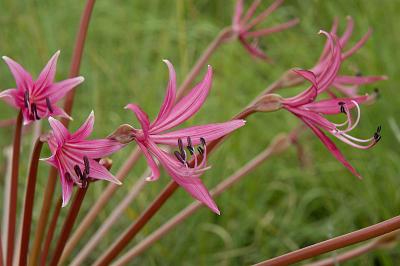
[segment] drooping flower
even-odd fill
[[[123,144],[111,139],[103,139],[87,140],[93,129],[94,121],[95,117],[92,111],[88,118],[76,132],[72,134],[67,130],[61,122],[51,117],[48,118],[52,130],[48,138],[48,143],[52,156],[43,160],[58,169],[61,181],[62,190],[63,208],[69,202],[74,184],[84,188],[89,180],[106,180],[118,184],[122,183],[117,179],[102,165],[98,161],[98,160],[111,154],[123,147]]]
[[[232,22],[232,28],[237,37],[244,47],[252,56],[265,60],[269,59],[265,52],[260,49],[258,45],[258,38],[269,35],[273,33],[279,32],[298,24],[299,19],[293,19],[285,23],[280,24],[273,27],[265,28],[257,30],[253,30],[254,27],[261,23],[273,12],[282,4],[284,0],[277,0],[272,3],[269,7],[254,18],[252,18],[256,10],[260,4],[262,0],[255,0],[243,16],[243,0],[237,0],[233,17]]]
[[[245,120],[233,120],[228,122],[195,126],[171,131],[169,130],[181,124],[194,115],[198,111],[205,101],[211,87],[212,79],[212,70],[210,66],[203,80],[198,84],[183,98],[179,102],[175,103],[176,97],[176,77],[174,69],[172,65],[169,61],[165,60],[169,70],[170,79],[167,88],[166,96],[156,119],[151,123],[146,113],[137,104],[129,104],[125,107],[133,111],[141,125],[141,129],[136,129],[129,126],[125,125],[109,137],[112,139],[117,139],[121,141],[120,135],[129,136],[128,138],[124,137],[122,142],[136,141],[146,158],[152,173],[147,179],[149,181],[157,180],[160,175],[159,168],[154,158],[155,157],[171,177],[176,182],[186,190],[192,196],[203,203],[216,213],[220,213],[215,203],[199,177],[209,168],[206,166],[207,148],[206,143],[222,137],[245,124]],[[156,145],[161,144],[178,147],[178,150],[171,154]],[[195,145],[199,145],[196,150]]]
[[[16,84],[16,88],[6,90],[0,93],[0,99],[2,99],[14,108],[22,110],[25,125],[37,120],[51,116],[58,116],[70,119],[69,115],[62,109],[55,104],[66,95],[66,93],[84,81],[84,77],[77,77],[68,79],[58,82],[54,82],[56,71],[56,65],[60,53],[58,50],[52,57],[41,72],[37,80],[33,80],[32,76],[19,64],[10,58],[5,56],[3,58],[15,79]]]
[[[334,34],[321,31],[328,38],[329,48],[329,52],[325,60],[324,67],[318,75],[312,71],[302,70],[294,70],[298,75],[311,83],[311,85],[308,89],[294,97],[281,100],[282,107],[295,115],[305,123],[317,136],[334,156],[347,168],[355,175],[361,179],[361,176],[350,164],[344,157],[340,151],[332,141],[325,135],[324,131],[353,147],[360,149],[368,149],[375,145],[381,138],[380,132],[382,127],[379,127],[371,138],[365,139],[361,139],[352,136],[348,133],[356,127],[360,120],[360,109],[359,104],[364,102],[370,99],[368,95],[345,98],[326,99],[317,101],[317,96],[328,89],[337,77],[342,60],[341,43]],[[325,116],[338,114],[342,113],[346,115],[346,120],[342,123],[335,123],[328,120]],[[351,114],[352,109],[356,110],[357,114],[355,120]]]

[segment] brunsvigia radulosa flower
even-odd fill
[[[251,5],[245,14],[243,14],[244,8],[244,0],[237,0],[233,17],[232,22],[232,30],[246,50],[253,56],[260,59],[267,60],[269,59],[265,52],[260,49],[258,45],[258,38],[269,35],[273,33],[279,32],[298,24],[299,19],[293,19],[287,22],[271,27],[260,29],[253,29],[261,23],[285,1],[283,0],[277,0],[272,3],[268,8],[255,17],[253,17],[258,7],[261,3],[261,0],[255,0]]]
[[[176,77],[174,69],[172,65],[169,61],[165,60],[169,70],[170,79],[167,88],[166,96],[156,119],[151,123],[146,113],[137,104],[129,104],[125,107],[133,111],[141,125],[141,129],[137,129],[124,124],[112,134],[110,138],[126,143],[134,140],[139,146],[146,158],[152,173],[147,179],[149,181],[157,180],[160,175],[159,167],[154,158],[158,160],[175,182],[181,186],[192,196],[203,203],[216,213],[220,213],[215,203],[199,177],[210,167],[206,167],[207,153],[207,142],[220,138],[245,124],[245,120],[233,120],[228,122],[196,126],[170,131],[169,130],[181,124],[197,113],[206,99],[212,84],[212,70],[210,66],[203,80],[198,84],[184,97],[176,103]],[[179,148],[175,152],[169,153],[161,148],[156,144],[161,144]]]
[[[350,164],[345,158],[332,140],[325,135],[324,131],[353,147],[360,149],[368,149],[375,145],[381,138],[381,127],[378,127],[376,131],[371,138],[366,139],[362,139],[354,137],[350,133],[358,124],[360,120],[360,109],[359,104],[363,103],[369,100],[371,96],[367,95],[352,97],[317,100],[318,96],[326,91],[332,84],[337,77],[343,59],[342,56],[341,46],[339,38],[334,34],[321,31],[328,39],[328,50],[324,64],[324,68],[320,68],[318,75],[313,70],[294,70],[295,73],[311,83],[311,86],[306,90],[291,98],[283,98],[278,95],[273,94],[264,96],[256,105],[260,108],[273,106],[272,111],[281,108],[285,109],[292,113],[304,122],[317,136],[334,156],[357,177],[361,178],[361,176]],[[342,123],[334,123],[327,119],[327,115],[345,114],[346,120]],[[351,112],[354,108],[356,112],[355,119]]]
[[[106,157],[122,148],[124,145],[114,140],[108,139],[102,139],[86,140],[92,132],[95,118],[93,111],[87,119],[75,133],[70,133],[61,122],[49,116],[49,122],[52,130],[48,136],[47,140],[52,156],[43,160],[58,169],[61,181],[63,205],[64,206],[68,203],[72,194],[73,184],[77,185],[84,188],[90,180],[106,180],[117,184],[121,184],[119,180],[114,177],[103,165],[98,162],[101,158]]]
[[[19,64],[13,60],[5,56],[3,58],[15,79],[16,84],[16,88],[6,90],[0,93],[0,98],[7,102],[11,106],[22,111],[25,126],[33,121],[52,116],[58,116],[70,119],[70,116],[62,109],[55,104],[65,96],[67,92],[74,88],[84,81],[84,77],[77,77],[68,79],[58,82],[54,82],[56,71],[56,65],[60,53],[58,50],[52,57],[39,75],[38,80],[33,80],[32,76]]]

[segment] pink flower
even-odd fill
[[[349,134],[357,125],[360,120],[360,109],[359,104],[364,102],[370,99],[368,95],[349,98],[339,98],[316,101],[317,96],[329,88],[337,77],[340,67],[342,59],[341,42],[334,34],[321,31],[328,39],[328,52],[324,64],[324,68],[319,69],[319,75],[312,71],[302,70],[295,70],[296,73],[311,83],[311,86],[305,91],[294,97],[282,100],[282,107],[286,109],[295,115],[305,123],[320,139],[323,143],[334,156],[357,177],[361,178],[360,174],[351,166],[333,142],[327,137],[323,131],[327,132],[350,146],[361,149],[368,149],[375,145],[381,138],[380,132],[382,127],[379,127],[373,136],[367,139],[362,139],[354,137]],[[342,113],[346,115],[346,120],[342,123],[334,123],[325,118],[326,115],[334,115]],[[355,120],[351,114],[351,109],[355,109],[357,113]]]
[[[72,89],[84,81],[84,77],[76,77],[58,82],[54,82],[58,57],[60,53],[58,50],[49,61],[40,74],[37,80],[35,82],[30,74],[20,65],[13,60],[5,56],[3,58],[10,70],[16,82],[16,88],[6,90],[0,93],[0,98],[4,100],[14,108],[22,110],[25,125],[37,120],[51,116],[59,116],[71,119],[69,115],[62,109],[55,105],[62,98]]]
[[[252,18],[257,8],[261,2],[261,0],[255,0],[243,16],[243,0],[237,0],[234,14],[232,24],[232,28],[239,40],[248,52],[255,57],[265,60],[269,59],[265,53],[258,47],[258,38],[260,37],[269,35],[273,33],[282,31],[295,25],[300,21],[297,18],[270,28],[265,28],[258,30],[251,31],[254,27],[262,22],[283,3],[284,0],[277,0],[272,4],[265,10],[253,19]],[[249,42],[252,40],[252,43]]]
[[[73,185],[75,184],[81,187],[85,187],[88,181],[92,179],[106,180],[117,184],[121,184],[119,180],[114,177],[105,167],[99,164],[97,160],[107,156],[118,150],[124,146],[115,140],[105,139],[85,140],[92,133],[94,122],[94,114],[92,111],[85,123],[74,133],[72,134],[66,129],[62,123],[52,117],[48,118],[52,131],[48,138],[48,142],[52,156],[44,160],[51,165],[58,169],[60,176],[62,188],[63,208],[69,201],[72,193]]]
[[[206,165],[207,147],[206,143],[222,137],[245,124],[244,120],[235,120],[223,123],[196,126],[170,131],[169,130],[181,124],[194,115],[200,108],[203,104],[210,90],[212,81],[212,70],[210,66],[203,80],[198,84],[183,98],[179,102],[175,103],[176,89],[176,77],[174,69],[172,65],[169,61],[165,60],[169,70],[170,79],[167,88],[167,92],[165,98],[158,115],[154,121],[150,123],[148,116],[138,105],[132,104],[128,104],[126,107],[134,112],[141,125],[141,129],[132,129],[131,133],[132,137],[137,143],[141,149],[147,160],[148,164],[152,171],[151,175],[146,179],[150,181],[157,180],[160,175],[159,167],[154,159],[154,156],[160,162],[172,179],[185,189],[192,196],[206,205],[214,212],[218,214],[220,213],[215,203],[199,177],[209,168]],[[173,155],[161,149],[157,144],[162,144],[172,146],[178,146],[178,151],[175,151]],[[184,150],[186,145],[188,153]],[[199,145],[196,152],[195,146]]]
[[[359,95],[358,92],[360,85],[370,84],[382,80],[386,80],[388,76],[362,76],[360,72],[353,76],[346,76],[338,75],[335,79],[331,85],[331,88],[334,88],[341,93],[346,96],[351,97],[355,97]],[[326,68],[326,64],[329,64],[329,41],[327,41],[325,45],[324,49],[317,63],[311,70],[317,76],[321,75],[322,71]],[[347,59],[359,50],[366,42],[372,34],[372,30],[370,28],[367,33],[352,47],[347,50],[341,54],[341,62]],[[347,17],[347,25],[345,31],[339,39],[340,47],[345,47],[350,39],[352,35],[354,27],[354,22],[351,17]],[[335,19],[331,30],[331,34],[336,35],[338,26],[338,19]],[[328,92],[332,97],[337,97],[334,91],[330,89]]]

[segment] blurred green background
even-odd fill
[[[237,41],[222,46],[209,62],[214,68],[213,88],[203,109],[185,125],[225,121],[246,105],[263,89],[288,69],[294,67],[310,68],[318,58],[325,39],[316,33],[321,29],[329,30],[336,15],[344,28],[346,15],[352,15],[356,24],[351,43],[356,41],[371,27],[375,31],[365,47],[343,65],[342,73],[353,74],[359,70],[365,75],[387,74],[390,80],[369,86],[363,86],[362,91],[367,92],[378,86],[383,94],[374,106],[363,106],[361,122],[354,134],[364,137],[370,137],[378,124],[383,126],[383,140],[372,150],[360,151],[338,142],[340,149],[365,178],[361,181],[350,174],[308,130],[300,139],[310,164],[302,166],[293,147],[279,157],[272,158],[216,200],[222,212],[220,217],[203,208],[180,226],[154,245],[131,265],[240,265],[253,263],[387,219],[398,214],[400,209],[399,176],[400,162],[399,141],[387,122],[391,118],[400,123],[398,83],[400,79],[397,70],[400,57],[400,33],[398,35],[400,2],[391,0],[349,1],[289,0],[262,25],[269,26],[298,16],[301,20],[300,26],[262,39],[261,44],[275,61],[271,65],[250,57]],[[86,81],[77,91],[71,128],[75,130],[94,109],[96,117],[94,137],[104,137],[122,123],[137,124],[130,112],[122,110],[126,104],[132,102],[139,104],[153,117],[158,113],[168,79],[167,69],[161,60],[167,57],[176,67],[178,81],[182,81],[200,54],[221,29],[230,24],[234,1],[192,0],[163,1],[159,0],[97,0],[92,18],[81,71]],[[0,54],[13,57],[36,76],[55,50],[62,50],[58,66],[57,80],[66,78],[80,16],[84,5],[82,0],[57,1],[49,0],[0,0]],[[278,132],[288,132],[301,123],[286,111],[255,115],[249,118],[246,126],[234,134],[208,161],[213,167],[202,178],[209,189],[231,174],[264,149]],[[93,262],[138,215],[171,179],[165,173],[160,180],[149,184],[92,254],[87,263]],[[193,200],[181,189],[169,201],[131,244],[135,244]],[[76,249],[84,245],[84,241],[104,220],[145,170],[145,163],[142,158]],[[400,250],[393,249],[374,252],[354,260],[344,265],[398,265],[400,261]],[[99,181],[90,188],[79,217],[88,211],[107,184]],[[28,134],[23,141],[20,192],[22,198],[31,139]],[[42,164],[36,196],[34,218],[37,218],[49,166]],[[5,64],[0,64],[0,78],[1,90],[14,86],[14,82]],[[114,156],[114,174],[133,148],[133,144]],[[10,144],[12,132],[10,128],[1,128],[0,149]],[[15,117],[16,112],[1,102],[0,119]],[[1,154],[0,169],[4,177],[5,157]],[[293,95],[295,91],[285,91],[284,95]],[[2,204],[4,192],[2,188],[0,200]],[[263,1],[265,7],[273,1]],[[0,186],[4,185],[4,178],[0,178]],[[63,217],[68,209],[62,209]],[[43,128],[48,129],[46,121]],[[49,154],[47,149],[43,157]]]

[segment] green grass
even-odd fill
[[[204,208],[153,246],[136,261],[134,265],[240,265],[253,263],[338,235],[360,228],[397,215],[400,211],[399,144],[388,124],[388,118],[392,117],[400,123],[398,84],[400,80],[397,70],[400,54],[400,37],[398,33],[400,2],[391,0],[347,1],[290,0],[267,21],[266,25],[284,21],[292,17],[300,17],[301,23],[298,27],[261,40],[276,63],[272,64],[252,60],[238,43],[225,44],[208,62],[214,67],[214,80],[212,92],[202,110],[187,125],[227,120],[289,67],[311,67],[319,55],[324,39],[316,34],[319,29],[329,29],[335,16],[339,17],[344,28],[346,15],[354,16],[356,24],[353,42],[362,36],[370,26],[375,30],[373,36],[362,50],[345,63],[342,69],[344,73],[354,73],[358,69],[365,74],[387,74],[391,79],[378,84],[383,95],[375,105],[362,107],[363,114],[357,135],[370,136],[378,125],[383,125],[383,140],[371,151],[360,151],[338,143],[345,155],[364,177],[362,181],[358,180],[333,158],[320,142],[311,133],[304,134],[301,141],[313,164],[305,168],[300,165],[294,148],[283,154],[268,161],[216,200],[222,212],[222,216],[216,216]],[[222,27],[230,24],[233,1],[196,1],[126,0],[110,1],[98,0],[94,10],[81,71],[87,80],[77,91],[71,128],[76,129],[93,108],[96,115],[94,138],[106,136],[121,123],[137,124],[130,112],[122,110],[128,102],[138,103],[153,117],[157,114],[167,81],[167,70],[161,60],[166,58],[172,61],[177,71],[178,80],[182,81],[199,55]],[[45,0],[0,0],[0,53],[14,58],[36,75],[56,49],[61,49],[57,78],[62,80],[67,76],[76,32],[84,0],[61,1]],[[265,148],[278,132],[288,132],[300,122],[289,113],[282,111],[274,114],[258,114],[249,118],[247,126],[234,134],[212,157],[209,162],[213,167],[203,178],[206,185],[210,188],[229,175]],[[167,183],[170,178],[164,174],[158,182],[149,183],[135,202],[91,255],[89,262],[93,262],[138,215]],[[184,191],[178,191],[133,242],[137,243],[192,200]],[[102,213],[87,235],[99,226],[145,169],[145,162],[141,160]],[[350,262],[345,265],[397,265],[400,261],[400,251],[394,250],[374,252]],[[107,184],[98,181],[88,192],[80,217],[88,211]],[[5,65],[0,63],[0,90],[13,86],[14,82]],[[39,206],[47,176],[48,166],[42,164],[35,204]],[[114,156],[114,173],[133,148],[133,144]],[[0,148],[10,144],[12,130],[1,129]],[[15,116],[15,111],[1,103],[0,119]],[[27,163],[30,139],[25,137],[21,161]],[[21,166],[20,189],[21,197],[28,163]],[[1,158],[0,168],[4,177],[5,158]],[[364,86],[363,91],[371,91],[374,86]],[[34,217],[38,216],[39,208],[35,208]],[[83,240],[76,250],[85,244]],[[293,94],[286,90],[285,95]]]

